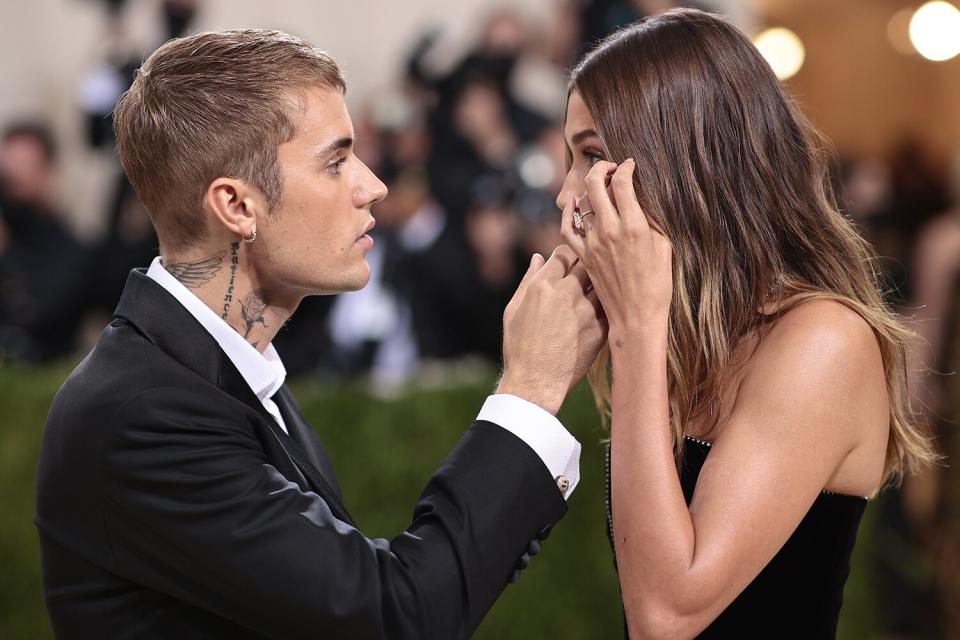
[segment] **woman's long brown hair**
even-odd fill
[[[609,160],[619,163],[630,157],[636,160],[635,186],[642,209],[673,243],[674,292],[669,324],[668,377],[671,421],[678,463],[685,431],[696,417],[720,415],[722,381],[731,373],[733,349],[750,333],[762,337],[776,318],[810,298],[830,298],[854,310],[872,326],[881,350],[890,405],[890,427],[884,479],[891,482],[935,458],[929,440],[913,421],[906,386],[906,346],[911,334],[882,301],[874,251],[838,210],[828,176],[829,158],[824,141],[786,95],[771,69],[747,38],[724,19],[696,10],[678,9],[636,23],[602,41],[572,72],[569,89],[580,94],[593,118]],[[588,374],[599,410],[607,423],[611,395],[610,350],[604,350]]]

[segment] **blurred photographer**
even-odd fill
[[[8,358],[28,362],[42,362],[67,354],[73,347],[83,308],[82,280],[85,264],[84,250],[63,223],[54,206],[56,149],[52,134],[44,125],[24,121],[7,127],[0,138],[0,361]]]

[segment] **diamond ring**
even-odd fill
[[[580,231],[584,230],[584,221],[586,216],[594,214],[594,211],[587,211],[581,212],[575,211],[573,215],[574,228]]]

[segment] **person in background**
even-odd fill
[[[37,363],[68,355],[73,348],[86,303],[83,279],[87,260],[86,252],[63,222],[61,214],[55,209],[56,175],[56,148],[52,134],[46,126],[32,122],[9,124],[0,137],[0,360],[9,359]]]
[[[906,487],[904,505],[912,522],[924,535],[924,540],[931,553],[935,573],[934,588],[939,637],[952,638],[960,636],[960,475],[956,462],[960,457],[960,385],[957,380],[960,369],[960,206],[955,206],[932,218],[920,231],[915,249],[911,308],[914,314],[913,327],[917,334],[915,342],[914,387],[920,400],[926,425],[936,437],[939,449],[947,461],[955,461],[929,470]]]
[[[93,247],[86,283],[88,303],[91,309],[107,315],[111,313],[130,269],[151,259],[157,249],[157,239],[147,213],[121,167],[115,163],[116,173],[107,202],[105,236]],[[90,147],[116,158],[113,113],[118,99],[129,87],[143,56],[143,45],[134,42],[124,16],[125,0],[109,0],[103,41],[106,48],[99,63],[88,69],[80,81],[81,103],[87,123],[87,142]],[[164,0],[157,6],[163,41],[185,35],[199,8],[199,0]]]

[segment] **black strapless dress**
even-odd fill
[[[745,589],[697,638],[703,639],[760,638],[802,638],[808,640],[834,639],[842,603],[843,587],[849,573],[849,563],[859,523],[867,502],[866,498],[824,491],[820,494],[787,542],[755,579]],[[687,504],[691,501],[698,476],[710,449],[710,443],[686,437],[681,483]],[[613,540],[611,505],[610,453],[608,445],[605,452],[607,525],[612,546]]]

